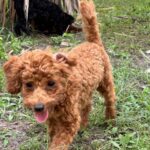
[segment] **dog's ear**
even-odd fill
[[[65,54],[63,53],[58,53],[54,54],[54,59],[59,63],[65,63],[69,65],[70,66],[75,66],[76,64],[76,59],[73,57],[69,57]]]
[[[21,70],[23,69],[23,65],[21,59],[17,56],[12,56],[3,66],[4,71],[6,78],[7,89],[9,93],[10,92],[12,94],[16,94],[20,92],[21,88]]]

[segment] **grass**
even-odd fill
[[[99,97],[98,93],[93,94],[93,109],[89,117],[90,122],[88,128],[82,130],[76,137],[70,149],[75,150],[150,150],[150,128],[149,124],[150,120],[150,102],[149,98],[150,88],[150,74],[146,71],[149,69],[150,55],[146,53],[150,48],[150,27],[149,23],[150,19],[150,4],[149,0],[127,0],[123,1],[115,0],[95,0],[97,6],[98,18],[101,23],[101,28],[102,38],[113,65],[113,69],[117,98],[117,111],[116,126],[106,125],[104,121],[104,104],[103,99]],[[31,112],[22,107],[22,100],[20,95],[12,96],[7,93],[4,87],[4,76],[1,68],[0,71],[0,149],[5,150],[15,149],[24,150],[46,150],[48,138],[46,134],[46,126],[37,124],[33,118]],[[8,58],[8,54],[19,54],[22,50],[38,48],[43,48],[48,45],[52,45],[55,51],[58,49],[63,41],[69,43],[69,48],[83,41],[81,35],[64,34],[62,37],[42,37],[38,35],[34,35],[30,37],[23,36],[19,38],[16,37],[7,30],[0,30],[0,66]]]

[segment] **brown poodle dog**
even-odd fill
[[[108,56],[104,49],[102,42],[100,38],[96,15],[95,7],[92,1],[85,1],[80,2],[80,9],[82,17],[83,23],[83,27],[86,37],[87,42],[81,44],[72,49],[71,51],[66,54],[60,53],[53,54],[48,51],[36,50],[24,53],[20,56],[12,56],[4,65],[4,70],[6,75],[7,81],[7,88],[10,93],[15,94],[21,92],[24,100],[24,105],[29,108],[33,110],[35,117],[38,122],[46,122],[49,130],[49,134],[51,138],[49,146],[49,150],[67,150],[77,132],[79,131],[81,125],[86,126],[88,121],[88,116],[91,109],[92,97],[94,90],[98,91],[104,96],[106,108],[106,119],[115,119],[115,93],[110,61]]]

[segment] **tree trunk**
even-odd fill
[[[72,15],[75,13],[78,13],[79,7],[79,0],[48,0],[52,2],[53,2],[59,6],[65,11],[69,14]]]

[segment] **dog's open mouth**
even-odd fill
[[[47,111],[38,112],[34,112],[34,116],[37,122],[42,123],[44,123],[48,118],[48,111],[46,110]]]

